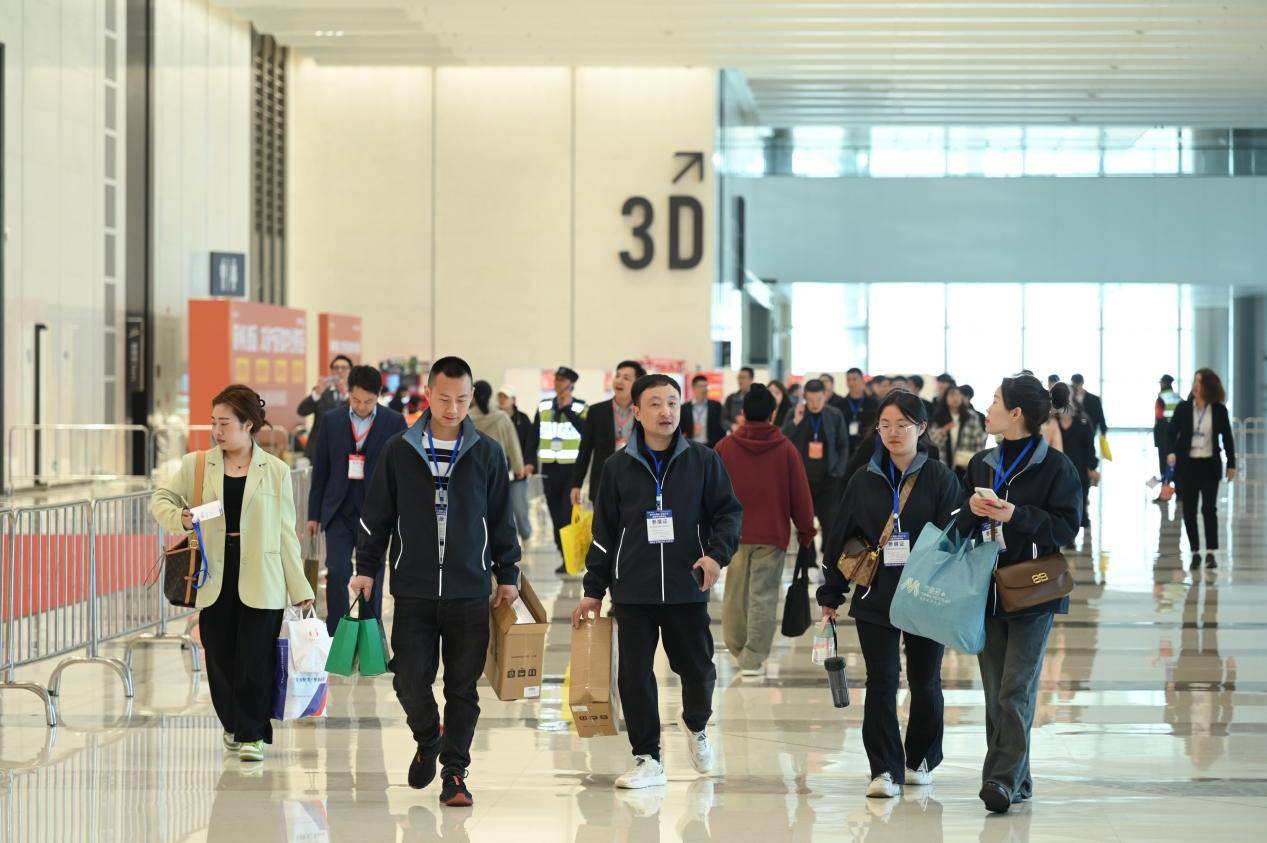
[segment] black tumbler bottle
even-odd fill
[[[838,656],[828,659],[825,663],[833,704],[836,708],[843,708],[848,707],[850,703],[848,686],[845,669],[845,659]]]

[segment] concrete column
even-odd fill
[[[1240,418],[1267,417],[1267,293],[1255,294],[1235,297],[1233,307],[1234,335],[1233,353],[1235,366],[1230,409],[1233,415]]]

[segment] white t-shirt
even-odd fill
[[[1213,435],[1213,416],[1212,409],[1208,404],[1203,411],[1198,409],[1194,403],[1193,408],[1193,431],[1192,442],[1189,454],[1190,458],[1208,458],[1213,457],[1214,440]]]

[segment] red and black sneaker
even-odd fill
[[[440,802],[446,806],[457,807],[468,807],[473,805],[473,798],[465,783],[465,771],[459,770],[445,770],[442,774],[442,789],[440,795]]]
[[[435,778],[437,761],[441,746],[441,742],[438,738],[431,747],[418,747],[409,767],[408,774],[408,783],[411,788],[422,789],[428,786]]]

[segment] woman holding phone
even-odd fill
[[[213,706],[224,730],[222,741],[225,751],[237,753],[242,761],[263,761],[263,744],[272,742],[271,721],[275,649],[287,600],[304,610],[314,603],[314,595],[305,576],[296,527],[296,514],[289,468],[255,444],[252,433],[265,427],[264,399],[246,385],[230,385],[213,399],[211,410],[212,434],[217,446],[205,452],[203,471],[198,470],[199,453],[186,454],[177,475],[155,492],[150,508],[159,524],[170,533],[191,532],[197,523],[208,574],[197,590],[196,604]],[[195,496],[195,477],[203,474],[198,516],[188,507]]]
[[[824,547],[825,584],[816,593],[824,618],[835,620],[850,586],[835,564],[847,540],[856,536],[876,548],[891,518],[894,523],[888,540],[880,550],[880,563],[869,587],[855,587],[849,613],[854,619],[867,671],[863,734],[872,780],[866,794],[873,798],[899,797],[902,784],[928,785],[942,759],[943,703],[940,672],[944,647],[934,641],[897,630],[889,621],[889,608],[912,547],[925,528],[941,529],[949,522],[961,499],[961,487],[951,469],[929,455],[925,434],[928,422],[926,406],[919,398],[906,390],[894,390],[879,404],[877,430],[881,442],[868,465],[849,479],[833,530]],[[904,639],[911,706],[904,745],[897,717],[896,697],[900,671],[899,644]]]
[[[1074,540],[1082,521],[1082,486],[1071,461],[1046,443],[1041,433],[1052,412],[1052,396],[1032,374],[1003,379],[986,416],[986,432],[995,436],[1001,445],[976,455],[969,464],[965,482],[971,495],[968,506],[974,518],[959,517],[960,529],[1001,545],[997,564],[1000,568],[1055,553]],[[1054,615],[1068,613],[1069,598],[1060,598],[1014,613],[1005,613],[998,601],[997,588],[987,601],[986,646],[978,657],[986,703],[987,751],[979,796],[991,813],[1006,813],[1012,804],[1032,798],[1033,783],[1029,765],[1031,731],[1042,663]]]

